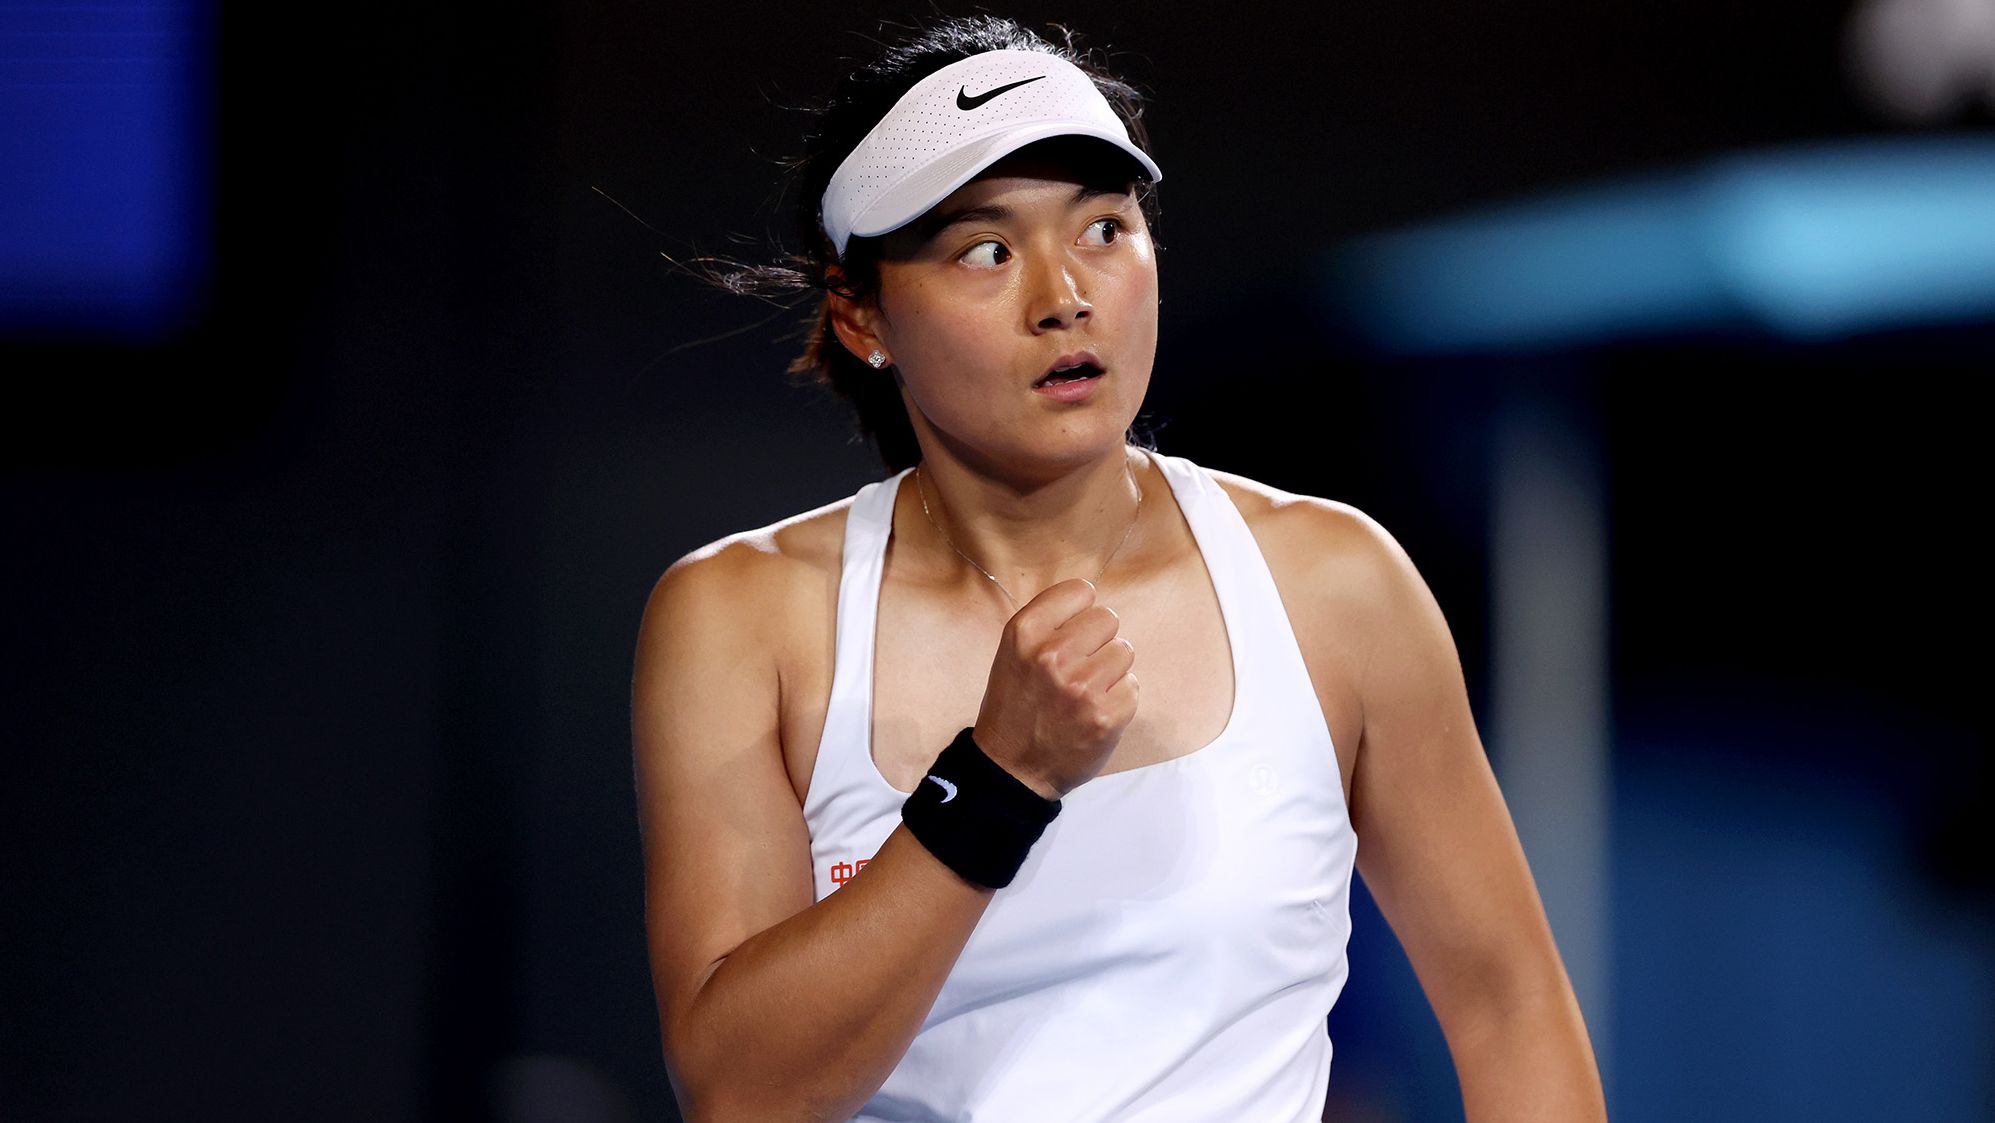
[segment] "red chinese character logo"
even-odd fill
[[[830,870],[830,878],[837,886],[842,887],[870,862],[870,858],[858,859],[856,864],[843,861],[835,863]]]

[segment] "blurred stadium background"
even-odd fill
[[[845,496],[884,473],[831,398],[785,385],[794,313],[700,289],[660,256],[748,256],[782,223],[777,159],[797,149],[806,105],[885,20],[921,19],[930,5],[364,4],[330,8],[145,0],[0,6],[0,511],[8,530],[4,918],[0,923],[0,1118],[673,1120],[644,957],[627,719],[631,645],[650,582],[690,547]],[[1066,22],[1153,95],[1148,121],[1163,183],[1163,336],[1145,418],[1163,451],[1366,509],[1408,546],[1453,624],[1479,721],[1575,980],[1618,1121],[1995,1120],[1995,927],[1986,718],[1988,413],[1973,403],[1995,366],[1995,12],[1990,0],[1599,3],[1138,6],[1083,2],[1001,9],[1035,28]],[[1462,1118],[1447,1048],[1391,933],[1359,888],[1327,1118],[1371,1123]]]

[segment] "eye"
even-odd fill
[[[1097,227],[1104,227],[1103,241],[1095,244],[1102,245],[1111,244],[1115,241],[1115,236],[1121,233],[1124,227],[1121,219],[1113,217],[1104,217],[1089,224],[1088,230],[1092,231]]]
[[[962,254],[958,260],[973,266],[985,268],[993,268],[1010,255],[1010,251],[1000,241],[988,240],[976,244]]]

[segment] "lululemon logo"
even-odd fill
[[[940,785],[947,793],[939,802],[946,803],[956,797],[958,787],[948,781],[931,774],[924,778],[933,781]]]
[[[965,111],[973,110],[1005,92],[1031,82],[1041,80],[1045,75],[1022,80],[998,87],[978,95],[968,95],[966,87],[959,86],[959,92],[956,103],[959,109]]]

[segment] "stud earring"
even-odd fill
[[[887,356],[879,350],[875,349],[868,356],[867,361],[873,368],[878,369],[886,365],[887,360]]]

